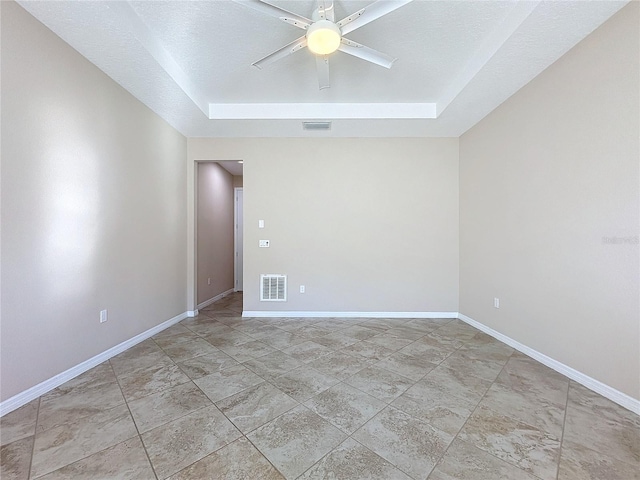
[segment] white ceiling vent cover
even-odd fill
[[[303,121],[303,129],[306,130],[331,130],[331,122],[329,121]]]
[[[286,275],[274,274],[261,274],[261,292],[260,301],[286,301],[286,283],[287,278]]]

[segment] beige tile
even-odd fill
[[[361,325],[354,325],[340,331],[342,335],[350,337],[360,341],[365,340],[379,334],[379,330],[374,329]]]
[[[341,351],[330,354],[308,364],[312,368],[325,374],[336,378],[340,380],[344,380],[354,374],[370,365],[368,361],[362,357],[349,355]]]
[[[243,365],[239,364],[194,380],[196,384],[209,398],[212,402],[216,402],[239,392],[245,389],[264,382],[264,379],[254,373]]]
[[[375,343],[371,343],[367,339],[354,344],[342,350],[347,354],[360,356],[371,362],[377,362],[389,356],[394,353],[394,350],[382,346]]]
[[[179,386],[170,388],[154,394],[129,402],[129,407],[139,431],[143,433],[201,408],[211,405],[211,402],[197,386],[190,382]]]
[[[451,435],[456,435],[472,412],[478,402],[462,396],[455,396],[440,388],[440,385],[426,382],[418,382],[393,401],[391,405]]]
[[[474,337],[480,331],[458,319],[453,319],[452,321],[433,331],[433,334],[442,337],[449,337],[464,342],[466,342],[474,338]]]
[[[397,337],[387,332],[392,331],[392,329],[388,329],[385,333],[381,333],[368,339],[366,341],[375,344],[391,350],[396,351],[408,345],[414,341],[412,340]]]
[[[182,371],[192,379],[196,379],[219,371],[238,364],[238,362],[230,357],[222,351],[217,351],[209,354],[193,358],[180,363],[178,365]]]
[[[226,323],[217,320],[209,319],[209,321],[190,325],[187,325],[187,328],[192,332],[198,335],[203,336],[207,336],[212,335],[217,336],[226,334],[234,332],[234,329]]]
[[[159,478],[165,478],[179,471],[224,446],[239,438],[241,434],[233,425],[214,405],[210,405],[163,425],[143,434],[142,439],[154,469]]]
[[[465,442],[460,440],[455,440],[429,477],[429,480],[494,480],[498,479],[513,480],[538,480],[536,477]]]
[[[559,467],[558,480],[640,480],[640,469],[637,463],[628,463],[621,461],[614,457],[608,456],[599,451],[588,449],[577,445],[572,447],[563,444]]]
[[[326,454],[346,439],[346,435],[314,413],[303,406],[299,406],[287,412],[255,430],[248,435],[249,439],[276,468],[288,479],[295,479]]]
[[[460,353],[462,353],[468,358],[484,361],[499,363],[503,365],[509,360],[513,353],[514,349],[490,337],[483,333],[479,333],[471,341],[459,349]],[[480,334],[483,336],[481,341],[477,338]],[[488,336],[488,340],[484,338]]]
[[[387,406],[385,403],[363,392],[343,383],[339,383],[310,399],[305,402],[304,405],[338,428],[349,435],[359,428],[367,421]]]
[[[170,480],[194,480],[213,479],[236,480],[284,480],[284,478],[264,457],[250,442],[243,437],[213,453],[170,477]]]
[[[186,334],[191,331],[183,325],[178,323],[160,332],[152,337],[153,341],[166,337],[182,334]]]
[[[169,359],[165,359],[157,363],[157,364],[128,372],[123,374],[117,378],[125,398],[129,401],[137,399],[190,381],[189,377],[183,373],[179,367]]]
[[[0,445],[4,445],[34,435],[35,431],[40,399],[36,399],[9,413],[0,418]]]
[[[403,324],[408,323],[409,319],[393,318],[375,318],[360,323],[360,325],[364,326],[368,328],[375,329],[379,331],[385,331],[389,329]]]
[[[187,341],[165,346],[163,349],[168,356],[176,363],[183,362],[192,358],[213,353],[219,351],[207,341],[198,337]]]
[[[604,455],[626,463],[640,465],[640,429],[634,421],[621,421],[620,417],[613,419],[609,416],[596,413],[593,409],[578,407],[570,403],[567,407],[563,441],[563,446],[577,450],[586,448],[597,451]]]
[[[358,372],[344,382],[387,403],[392,401],[406,391],[414,382],[407,378],[380,368],[374,367],[369,367]]]
[[[284,335],[284,331],[271,323],[255,322],[250,320],[248,323],[234,327],[235,330],[250,336],[254,339],[262,340],[267,337]]]
[[[38,480],[88,480],[99,479],[122,480],[147,480],[156,478],[146,454],[140,438],[137,436],[131,439],[113,446],[38,478]]]
[[[631,427],[634,426],[640,429],[640,416],[632,412],[597,393],[592,391],[581,385],[571,380],[569,390],[568,405],[580,409],[588,411],[596,415],[609,421],[625,424]]]
[[[298,324],[297,328],[293,325],[286,327],[279,327],[296,334],[295,335],[303,337],[307,339],[313,339],[325,336],[333,332],[332,330],[324,328],[320,328],[312,324]]]
[[[439,390],[448,394],[461,397],[477,403],[481,399],[492,383],[487,380],[441,366],[439,366],[427,374],[420,382],[428,386]]]
[[[297,406],[298,402],[282,392],[272,385],[265,382],[250,388],[220,401],[216,403],[219,409],[245,434],[251,431],[276,417],[281,414]]]
[[[315,327],[320,328],[327,329],[333,331],[341,330],[349,327],[356,323],[356,319],[330,318],[323,318],[313,323]]]
[[[483,360],[469,356],[468,351],[457,350],[447,357],[441,364],[441,365],[458,372],[462,374],[471,375],[493,382],[501,371],[503,367],[503,364],[495,361]]]
[[[563,404],[567,402],[569,379],[538,362],[527,357],[516,356],[512,356],[506,364],[498,377],[498,381],[504,385],[516,391],[535,394],[538,397],[544,398],[556,404]]]
[[[233,346],[238,345],[249,342],[255,340],[250,336],[246,335],[236,330],[232,332],[228,333],[216,333],[204,336],[204,339],[212,345],[218,348],[229,346]]]
[[[182,332],[171,335],[164,335],[156,336],[152,337],[158,346],[163,349],[183,343],[191,342],[196,340],[200,337],[185,327],[180,325],[184,329]]]
[[[302,366],[270,380],[271,383],[283,392],[299,402],[302,402],[338,383],[336,378],[324,374],[307,366]]]
[[[291,332],[287,332],[279,329],[281,331],[279,332],[268,335],[258,337],[260,340],[277,349],[282,350],[301,343],[308,341],[306,337]]]
[[[320,337],[314,338],[315,342],[333,350],[338,350],[349,346],[360,341],[356,339],[343,334],[343,329]]]
[[[243,362],[275,352],[277,350],[264,343],[256,340],[233,346],[225,346],[221,347],[221,350],[239,362]]]
[[[398,374],[415,381],[419,380],[436,367],[436,364],[431,363],[422,359],[399,352],[397,352],[375,364],[375,366]]]
[[[19,480],[27,480],[29,477],[29,471],[34,441],[34,436],[29,436],[10,443],[3,444],[0,448],[0,478],[4,479]]]
[[[343,479],[355,480],[359,479],[376,480],[411,480],[411,478],[396,468],[389,462],[354,440],[348,439],[329,453],[298,478],[302,480]]]
[[[499,382],[495,382],[487,392],[480,404],[495,411],[536,427],[556,437],[561,439],[565,416],[565,405],[554,403],[543,397],[538,396],[531,392],[522,392],[511,389]]]
[[[218,322],[230,327],[235,328],[235,327],[245,325],[251,321],[240,316],[224,316],[217,319]]]
[[[245,362],[244,365],[251,370],[266,380],[271,380],[274,378],[302,365],[303,363],[288,355],[280,351],[277,351],[265,356]]]
[[[309,363],[322,357],[331,354],[334,350],[310,340],[290,347],[284,350],[285,353],[298,360],[304,363]]]
[[[163,350],[152,339],[148,339],[111,358],[109,362],[112,366],[116,374],[119,375],[125,372],[152,365],[164,358],[167,357]]]
[[[69,464],[136,436],[137,432],[128,409],[126,405],[122,405],[90,416],[68,421],[63,425],[51,428],[42,432],[37,433],[35,441],[31,472],[31,477],[37,477],[56,470]]]
[[[41,397],[37,427],[38,431],[49,429],[83,417],[90,416],[102,411],[124,404],[124,398],[112,369],[107,361],[56,388]]]
[[[399,353],[402,353],[430,363],[438,364],[448,357],[456,349],[451,346],[444,344],[435,337],[432,337],[427,335],[399,350]]]
[[[385,333],[396,337],[409,340],[414,341],[420,338],[428,333],[423,329],[419,328],[415,328],[405,323],[405,324],[388,329]]]
[[[453,439],[451,435],[447,434],[392,407],[387,407],[353,434],[352,438],[358,441],[389,462],[415,479],[425,479],[443,454]]]
[[[505,416],[484,407],[479,407],[472,415],[463,428],[458,437],[493,455],[526,471],[541,478],[554,478],[557,472],[560,449],[560,443],[559,439],[535,427]]]
[[[421,332],[424,334],[428,334],[440,326],[442,326],[441,320],[436,319],[420,318],[415,319],[410,319],[407,323],[403,324],[403,327],[408,327]],[[448,323],[453,319],[448,319]]]

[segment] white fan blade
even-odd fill
[[[261,68],[304,48],[307,44],[306,36],[303,36],[283,47],[252,64],[254,66]]]
[[[302,29],[307,29],[313,22],[309,19],[300,15],[290,12],[261,0],[234,0],[235,2],[254,9],[268,15],[278,18],[283,21]]]
[[[397,59],[378,51],[365,46],[353,41],[343,38],[339,50],[343,52],[381,66],[389,69]]]
[[[332,0],[318,0],[318,13],[321,19],[326,19],[332,22],[335,22],[335,18],[334,1]]]
[[[378,0],[370,5],[341,20],[337,24],[341,30],[343,36],[403,6],[411,2],[413,0]]]
[[[316,61],[318,77],[319,86],[320,90],[330,87],[329,70],[329,60],[327,55],[316,55]]]

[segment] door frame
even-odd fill
[[[239,222],[239,210],[238,193],[241,192],[243,196],[243,187],[234,187],[234,292],[243,291],[243,285],[239,285],[239,277],[243,279],[243,275],[239,275],[239,256],[243,254],[243,246],[238,234],[239,230],[242,226]],[[243,200],[242,202],[242,208],[243,206]]]

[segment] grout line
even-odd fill
[[[131,419],[138,434],[138,437],[142,446],[146,457],[148,461],[157,480],[158,480],[158,476],[155,468],[147,450],[147,448],[142,438],[139,428],[130,408],[128,401],[121,386],[120,381],[110,360],[109,359],[109,364],[116,379],[116,381],[123,397],[124,402],[127,407]]]
[[[558,480],[559,475],[560,471],[560,464],[562,459],[562,455],[566,425],[568,409],[569,399],[569,395],[570,393],[572,380],[569,380],[567,390],[566,400],[565,404],[563,420],[562,425],[562,431],[560,441],[560,446],[558,452],[558,459],[556,471],[556,480]]]
[[[38,404],[37,408],[35,426],[34,424],[33,440],[30,459],[28,470],[28,474],[27,478],[29,479],[31,478],[31,474],[33,463],[35,453],[36,439],[38,431],[38,426],[42,396],[38,396]]]

